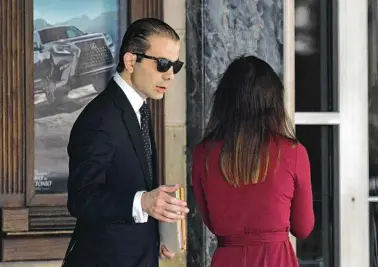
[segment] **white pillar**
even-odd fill
[[[338,86],[340,105],[340,218],[340,259],[341,267],[369,266],[369,243],[368,180],[368,69],[367,13],[367,0],[357,1],[339,0],[337,10],[338,19],[337,23],[338,41],[337,49],[338,55]]]

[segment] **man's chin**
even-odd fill
[[[149,98],[155,100],[160,100],[164,98],[164,93],[157,93],[155,94],[151,94]]]

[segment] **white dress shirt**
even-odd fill
[[[114,76],[114,80],[122,90],[125,94],[131,104],[132,108],[136,114],[140,127],[141,125],[141,115],[139,110],[142,106],[145,101],[130,85],[126,83],[124,79],[116,72]],[[144,223],[148,221],[148,214],[142,210],[141,203],[141,196],[146,191],[138,191],[135,195],[133,203],[132,215],[136,223]]]

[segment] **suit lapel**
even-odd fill
[[[142,135],[139,123],[136,115],[131,105],[131,104],[122,90],[112,79],[110,86],[114,92],[114,97],[113,99],[117,107],[122,110],[122,116],[124,124],[127,129],[134,147],[136,153],[138,157],[144,176],[145,182],[148,187],[148,165],[146,156],[144,151],[143,144]]]

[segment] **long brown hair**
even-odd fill
[[[275,137],[284,137],[293,141],[298,142],[294,133],[294,129],[286,115],[284,104],[284,89],[279,77],[266,62],[254,56],[242,56],[233,61],[226,70],[219,82],[213,97],[213,102],[209,120],[202,143],[214,144],[218,142],[223,142],[223,146],[220,160],[221,170],[227,182],[236,187],[240,186],[241,180],[246,184],[255,184],[264,180],[267,174],[271,160],[269,156],[269,146],[272,140],[279,140]]]

